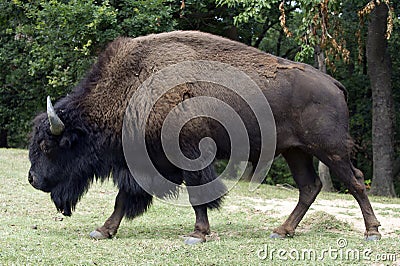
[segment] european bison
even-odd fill
[[[30,159],[29,182],[37,189],[50,193],[57,210],[69,216],[94,179],[104,180],[111,176],[119,191],[112,214],[101,227],[92,232],[91,236],[98,239],[109,238],[115,235],[123,217],[133,218],[145,212],[151,204],[153,196],[138,185],[127,165],[122,143],[122,133],[124,114],[130,99],[140,85],[154,73],[166,67],[182,62],[202,60],[224,63],[236,68],[250,76],[260,88],[268,101],[275,119],[276,129],[276,147],[275,156],[282,154],[289,166],[300,192],[298,204],[285,222],[273,231],[271,237],[292,236],[297,226],[321,189],[321,183],[313,165],[314,156],[326,164],[334,175],[342,181],[360,205],[366,228],[365,237],[370,240],[380,239],[379,225],[367,196],[362,172],[354,167],[350,161],[352,142],[348,132],[348,113],[345,88],[337,81],[310,66],[279,58],[237,42],[205,33],[188,31],[177,31],[136,38],[119,38],[110,44],[100,56],[88,74],[71,93],[59,101],[54,108],[48,98],[47,112],[36,116],[30,144]],[[179,85],[166,93],[153,108],[146,125],[146,143],[150,157],[160,173],[175,184],[202,185],[217,178],[212,164],[197,172],[179,168],[167,160],[163,153],[159,138],[163,121],[172,109],[187,99],[204,95],[217,98],[230,104],[243,120],[250,137],[250,162],[257,164],[260,153],[260,142],[258,124],[248,106],[234,93],[216,84],[199,81]],[[204,117],[192,120],[182,128],[180,144],[185,156],[193,159],[199,155],[198,145],[200,140],[207,136],[214,138],[218,149],[216,159],[229,158],[229,138],[221,126]],[[187,243],[205,242],[205,236],[210,233],[207,210],[220,207],[221,197],[202,204],[192,204],[196,217],[195,227]],[[141,103],[146,106],[146,98]]]

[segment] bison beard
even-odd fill
[[[277,136],[276,155],[282,154],[289,166],[299,190],[299,202],[285,222],[274,230],[271,237],[292,236],[297,226],[321,190],[321,184],[313,166],[313,157],[317,158],[326,164],[337,178],[344,183],[359,204],[362,211],[366,228],[365,235],[368,240],[380,239],[379,225],[367,196],[361,171],[355,168],[350,161],[352,142],[348,132],[348,112],[346,104],[344,87],[337,81],[310,66],[275,57],[243,44],[208,34],[197,32],[170,32],[131,39],[122,37],[110,44],[87,75],[71,94],[59,101],[54,107],[48,102],[48,112],[40,115],[34,121],[34,128],[30,142],[30,155],[31,167],[28,177],[29,182],[36,188],[51,192],[51,197],[58,211],[69,217],[82,196],[88,189],[93,180],[107,180],[110,176],[119,190],[113,212],[103,225],[89,235],[97,239],[108,238],[115,235],[123,217],[133,218],[145,212],[152,203],[152,196],[140,187],[128,169],[122,146],[122,131],[124,114],[130,99],[140,85],[155,71],[181,62],[197,60],[216,61],[230,65],[241,70],[253,79],[268,100],[275,119]],[[208,96],[228,101],[245,123],[250,136],[250,163],[257,165],[259,139],[254,132],[257,122],[253,123],[254,117],[248,116],[247,106],[219,87],[195,83],[178,86],[169,92],[154,108],[153,116],[149,116],[146,138],[150,157],[159,171],[169,180],[176,184],[201,185],[215,179],[216,175],[212,165],[198,171],[190,171],[179,169],[170,164],[160,155],[162,148],[159,143],[160,127],[168,112],[183,101],[184,97]],[[188,125],[184,141],[188,157],[197,158],[196,149],[203,132],[211,133],[218,144],[217,159],[227,159],[226,136],[207,123],[199,123],[196,127]],[[192,244],[205,241],[205,236],[210,232],[207,209],[219,208],[221,202],[220,198],[204,204],[193,206],[196,217],[194,229],[186,243]],[[176,186],[172,185],[160,195],[154,190],[154,195],[167,197],[176,195]],[[225,186],[221,183],[214,187],[216,193],[225,192]],[[189,188],[189,198],[195,201],[203,195],[191,193]]]
[[[89,183],[87,179],[85,183],[81,181],[74,183],[71,182],[67,184],[60,184],[55,187],[51,192],[51,198],[59,212],[66,216],[71,216],[72,212],[75,208],[77,204],[89,187]]]

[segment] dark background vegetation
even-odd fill
[[[286,25],[295,32],[297,37],[290,38],[286,36],[280,22],[279,1],[263,1],[270,3],[268,7],[248,6],[237,4],[233,1],[197,0],[175,1],[169,0],[140,1],[126,0],[95,1],[91,0],[73,1],[62,0],[44,1],[0,1],[0,147],[11,147],[26,148],[32,119],[37,114],[45,109],[45,99],[48,94],[55,100],[67,94],[85,73],[105,46],[118,36],[128,36],[135,37],[148,34],[176,30],[199,30],[224,36],[256,47],[267,52],[290,59],[314,64],[313,51],[299,32],[308,30],[304,26],[305,10],[312,10],[320,1],[309,1],[309,6],[300,6],[294,1],[286,1]],[[327,53],[331,63],[326,71],[345,85],[349,93],[348,102],[351,119],[351,132],[356,144],[356,152],[353,159],[356,166],[363,170],[368,184],[372,177],[372,153],[371,112],[372,108],[371,91],[367,70],[366,45],[368,18],[361,24],[356,12],[365,6],[368,1],[352,0],[337,4],[336,10],[340,9],[340,15],[332,16],[330,23],[332,37],[344,40],[350,55],[346,63],[338,53]],[[397,53],[400,49],[400,21],[395,18],[393,32],[389,42],[389,51],[392,61],[392,89],[395,108],[395,128],[394,145],[397,159],[399,158],[400,94],[400,59]],[[294,185],[287,168],[282,159],[278,158],[266,180],[269,184],[286,183]],[[394,0],[391,5],[395,14],[400,14],[400,3]],[[400,194],[399,178],[395,178],[396,193]],[[334,182],[336,189],[344,191],[340,184]],[[392,167],[400,165],[398,161]]]

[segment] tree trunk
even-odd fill
[[[333,192],[335,191],[330,174],[329,168],[323,163],[320,160],[318,166],[318,171],[319,175],[322,185],[322,190],[328,192]]]
[[[322,183],[322,190],[324,191],[331,192],[335,191],[330,174],[329,168],[323,163],[319,160],[318,170],[319,176]],[[326,66],[324,53],[322,49],[317,44],[314,49],[315,63],[319,70],[323,72],[324,73],[326,73]]]
[[[390,56],[388,52],[388,44],[386,36],[388,9],[387,5],[382,0],[382,4],[376,6],[370,15],[370,19],[368,27],[367,48],[367,54],[368,74],[371,82],[372,98],[372,138],[373,160],[373,178],[371,186],[371,193],[374,195],[388,196],[393,197],[395,194],[393,180],[394,141],[394,113],[391,86],[391,67]]]
[[[321,72],[326,73],[326,65],[324,52],[319,45],[316,45],[314,48],[314,55],[315,67],[317,67]]]

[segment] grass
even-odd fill
[[[396,254],[398,262],[384,261],[384,265],[400,265],[400,242],[398,237],[385,238],[377,242],[365,242],[361,233],[355,231],[348,225],[323,212],[306,215],[295,237],[281,240],[275,240],[268,237],[272,230],[286,218],[258,211],[245,199],[249,197],[261,200],[275,198],[280,199],[297,198],[297,192],[264,185],[254,192],[248,191],[246,183],[239,183],[226,198],[224,206],[220,211],[209,212],[212,232],[208,242],[194,246],[184,245],[180,236],[192,231],[194,220],[194,214],[191,208],[177,207],[156,200],[151,209],[142,216],[132,221],[123,220],[117,236],[112,240],[95,241],[88,237],[89,232],[101,225],[112,211],[117,190],[109,183],[95,184],[79,204],[72,217],[66,218],[56,212],[48,194],[33,189],[27,182],[27,173],[30,166],[26,150],[0,149],[0,265],[236,265],[350,265],[371,264],[376,262],[363,258],[357,259],[350,252],[350,257],[345,255],[347,250],[362,252],[371,250],[371,259],[375,259],[377,254]],[[318,197],[329,200],[340,199],[350,200],[350,195],[323,193]],[[400,199],[392,199],[373,197],[373,201],[383,203],[400,203]],[[339,248],[338,241],[347,240],[345,247]],[[309,259],[305,250],[319,256]],[[337,249],[337,253],[330,254],[322,252],[329,250]],[[319,260],[322,253],[324,258]]]

